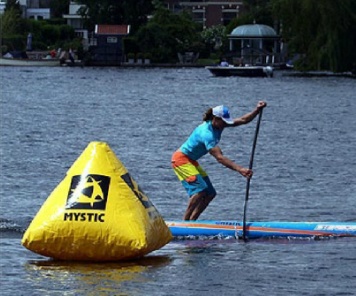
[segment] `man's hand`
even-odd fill
[[[257,109],[260,110],[266,107],[267,105],[267,103],[263,101],[259,101],[257,105]]]
[[[250,169],[245,168],[241,168],[239,171],[240,174],[245,177],[249,179],[252,177],[253,173],[254,172]]]

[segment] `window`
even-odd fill
[[[179,13],[183,11],[183,7],[179,4],[174,4],[173,7],[173,12],[175,13]]]
[[[107,37],[107,43],[117,43],[118,41],[117,37]]]
[[[89,45],[92,46],[97,46],[97,38],[90,38],[89,41]]]
[[[193,20],[196,22],[204,22],[204,19],[205,15],[203,11],[195,10],[193,12]]]
[[[75,32],[75,36],[79,38],[84,38],[84,32]]]
[[[222,20],[224,26],[225,24],[225,26],[229,24],[231,20],[232,20],[238,16],[238,15],[237,11],[231,12],[232,11],[225,12],[227,11],[223,11]]]

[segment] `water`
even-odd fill
[[[24,231],[50,193],[64,177],[67,170],[91,141],[107,141],[165,219],[181,219],[187,202],[186,194],[170,168],[170,156],[200,121],[207,107],[223,104],[229,105],[233,116],[240,116],[254,108],[258,100],[266,100],[268,105],[263,114],[254,162],[254,176],[251,182],[248,221],[355,221],[356,163],[355,151],[356,133],[356,119],[355,80],[344,78],[291,78],[278,71],[273,79],[249,78],[214,78],[204,69],[39,68],[0,68],[1,96],[1,200],[0,204],[1,248],[1,295],[116,295],[356,295],[355,239],[292,240],[280,239],[251,241],[247,243],[237,240],[192,240],[174,241],[140,260],[131,262],[98,264],[56,262],[33,253],[21,246],[20,241]],[[242,177],[218,164],[211,156],[206,156],[200,162],[210,175],[218,193],[217,197],[202,215],[200,219],[242,219],[246,183]],[[256,121],[248,125],[225,130],[220,145],[225,155],[248,167]]]

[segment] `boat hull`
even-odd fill
[[[60,66],[60,63],[58,59],[44,59],[40,60],[24,59],[4,58],[0,58],[0,66],[22,66],[26,67],[27,66],[36,67],[40,67],[44,66],[47,67],[51,67]]]
[[[340,237],[356,237],[356,222],[246,222],[246,237],[250,239],[257,238],[286,237],[329,237],[333,236]],[[221,221],[205,220],[195,221],[166,221],[166,223],[170,229],[174,237],[203,236],[242,237],[243,231],[243,223],[238,221],[228,220]]]
[[[209,66],[205,68],[207,69],[215,76],[229,77],[230,76],[252,77],[272,77],[273,75],[273,67],[253,66],[236,67],[232,66],[227,67],[215,66]]]

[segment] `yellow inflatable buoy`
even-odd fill
[[[141,257],[166,245],[172,238],[171,233],[160,214],[107,144],[103,142],[91,142],[68,171],[66,176],[46,200],[24,234],[22,241],[23,246],[36,253],[49,257],[62,260],[112,261],[132,259]]]

